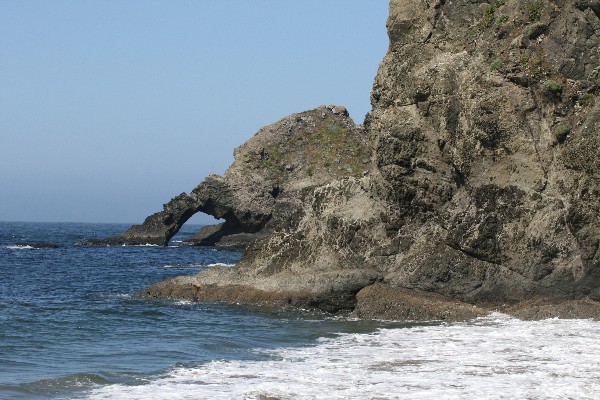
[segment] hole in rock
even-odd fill
[[[210,215],[200,212],[198,212],[187,220],[178,232],[170,240],[169,244],[173,246],[181,245],[184,242],[192,240],[199,234],[203,227],[219,224],[226,221],[222,219],[217,219]]]

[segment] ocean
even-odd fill
[[[185,226],[168,247],[141,246],[75,247],[79,240],[116,235],[129,226],[124,224],[32,223],[0,222],[0,399],[406,399],[600,399],[600,321],[552,319],[528,323],[497,313],[464,323],[356,320],[347,315],[332,315],[306,310],[213,303],[138,299],[131,296],[152,283],[177,275],[194,274],[213,264],[236,265],[241,253],[205,248],[178,246],[182,239],[196,233],[199,226]],[[25,244],[35,242],[53,242],[59,248],[33,248]]]

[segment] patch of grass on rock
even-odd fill
[[[529,0],[524,3],[524,8],[530,21],[539,21],[541,17],[543,9],[543,0]]]
[[[542,85],[542,89],[543,93],[549,97],[554,98],[560,98],[562,95],[563,88],[561,84],[558,82],[554,80],[546,80]]]
[[[566,140],[572,129],[571,125],[567,124],[560,124],[555,127],[553,132],[555,139],[559,142],[557,143],[562,143]]]

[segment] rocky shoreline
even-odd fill
[[[535,298],[512,304],[471,304],[433,293],[393,287],[378,283],[365,287],[353,295],[347,292],[330,293],[290,292],[292,291],[270,292],[243,285],[227,285],[223,286],[214,284],[203,285],[195,283],[193,277],[178,277],[155,284],[136,294],[136,298],[155,299],[172,299],[194,301],[216,301],[243,304],[270,306],[289,306],[308,309],[310,308],[332,313],[345,313],[357,318],[379,320],[430,321],[442,321],[451,322],[466,321],[495,312],[500,312],[524,320],[540,320],[550,318],[573,319],[600,319],[600,303],[587,298],[576,300],[554,300],[546,298]]]
[[[180,277],[159,283],[142,292],[140,296],[249,303],[275,303],[353,313],[360,318],[464,320],[496,310],[523,318],[598,318],[600,294],[600,158],[595,156],[600,145],[600,57],[600,15],[598,1],[555,2],[550,0],[434,1],[391,0],[387,24],[390,46],[376,76],[371,95],[372,108],[361,126],[353,123],[344,107],[331,105],[292,115],[262,129],[235,152],[235,161],[223,176],[210,176],[189,194],[178,195],[158,213],[107,243],[154,243],[163,245],[194,212],[205,212],[227,222],[204,229],[191,244],[244,247],[243,259],[234,268],[210,268],[193,277]]]

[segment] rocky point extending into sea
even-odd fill
[[[600,88],[600,0],[504,0],[488,1],[466,0],[391,0],[388,22],[389,49],[377,72],[371,95],[372,108],[361,125],[356,125],[342,106],[324,106],[287,117],[266,127],[235,151],[235,161],[223,176],[210,175],[189,194],[181,194],[164,205],[164,209],[117,237],[83,244],[166,244],[191,215],[202,211],[226,222],[204,228],[189,244],[244,248],[242,261],[234,267],[212,267],[194,276],[179,277],[155,284],[142,292],[140,296],[259,303],[279,303],[337,311],[347,310],[363,318],[463,320],[498,310],[526,319],[600,317],[600,295],[600,102],[596,101]]]

